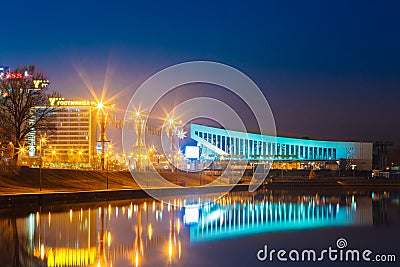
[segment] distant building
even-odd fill
[[[9,73],[10,75],[10,68],[7,66],[0,66],[0,79],[1,79],[5,78]]]
[[[341,169],[372,170],[372,154],[373,144],[366,142],[350,142],[328,141],[304,139],[280,137],[269,136],[228,130],[194,124],[191,124],[190,137],[197,142],[201,149],[202,158],[207,159],[212,159],[219,156],[241,160],[257,161],[260,160],[273,160],[273,164],[272,168],[281,169],[308,169],[312,168],[321,169],[335,169],[340,167]]]
[[[390,147],[394,145],[390,142],[375,142],[373,146],[373,168],[377,170],[383,170],[385,169],[389,166],[388,161],[388,147]]]
[[[47,142],[43,145],[42,155],[44,164],[50,164],[54,167],[60,166],[61,167],[75,166],[86,167],[91,166],[92,162],[97,154],[96,151],[96,145],[97,123],[96,118],[97,112],[95,103],[87,100],[67,100],[63,98],[49,98],[49,106],[55,108],[51,115],[50,122],[54,127],[55,131],[46,133]],[[34,131],[28,135],[29,156],[38,156],[40,147],[40,136]],[[36,107],[32,112],[37,115],[44,107]]]

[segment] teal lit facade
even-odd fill
[[[211,203],[206,205],[201,208],[201,214],[198,223],[190,226],[190,243],[204,242],[214,240],[230,239],[236,237],[269,233],[288,231],[297,231],[301,230],[354,225],[361,224],[369,225],[372,223],[371,218],[371,212],[357,211],[356,206],[349,207],[331,204],[323,205],[318,205],[314,202],[308,203],[272,203],[267,201],[263,201],[258,203],[235,203],[224,205],[217,203]]]
[[[372,167],[372,143],[364,142],[350,142],[328,141],[279,137],[248,133],[211,127],[195,124],[191,124],[190,137],[198,143],[202,150],[202,158],[213,158],[217,156],[226,156],[230,158],[248,160],[301,161],[307,162],[312,161],[319,162],[323,161],[328,162],[343,160],[351,161],[356,166],[358,170],[370,170]]]

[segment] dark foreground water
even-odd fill
[[[331,189],[307,190],[295,188],[290,190],[260,190],[254,193],[243,191],[233,192],[215,202],[198,206],[180,201],[162,203],[149,199],[138,199],[130,201],[118,201],[72,205],[65,204],[52,206],[48,203],[34,210],[25,206],[0,210],[0,266],[199,266],[394,266],[400,266],[400,219],[399,190],[380,191]]]

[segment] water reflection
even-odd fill
[[[162,263],[168,265],[173,263],[178,264],[189,246],[199,243],[277,232],[350,225],[366,225],[381,224],[390,220],[389,207],[393,205],[399,208],[399,194],[391,197],[387,193],[359,194],[296,194],[285,192],[274,193],[266,190],[260,190],[254,193],[244,192],[233,192],[212,203],[186,203],[180,199],[168,204],[148,199],[129,202],[123,201],[69,207],[61,206],[42,207],[37,211],[19,217],[11,210],[1,212],[0,227],[1,231],[0,266],[152,266]]]

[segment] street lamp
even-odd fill
[[[105,167],[105,143],[109,141],[106,136],[106,130],[108,113],[105,110],[105,105],[101,101],[97,103],[97,110],[98,110],[97,114],[99,122],[100,133],[100,137],[98,141],[99,142],[101,143],[101,159],[100,157],[101,163],[101,170],[104,171]]]
[[[112,152],[112,144],[108,144],[107,155],[106,154],[107,160],[106,175],[106,187],[108,191],[109,188],[109,179],[108,175],[109,165],[109,159]]]
[[[352,164],[351,166],[353,173],[353,180],[355,176],[355,170],[357,166],[356,164]]]
[[[144,132],[145,121],[144,117],[150,114],[147,112],[137,110],[133,113],[134,127],[137,136],[137,140],[136,144],[138,157],[137,166],[136,166],[139,171],[141,171],[143,166],[142,161],[143,136]]]
[[[39,139],[40,150],[39,157],[40,161],[39,159],[39,176],[40,192],[42,189],[42,156],[43,142],[44,144],[47,140],[45,136],[44,136]]]
[[[178,126],[182,124],[182,121],[177,122],[176,120],[170,117],[167,117],[166,121],[167,127],[167,136],[171,138],[171,153],[173,161],[173,166],[172,170],[175,170],[176,164],[177,166],[175,147],[176,143],[175,138],[176,133],[180,139],[185,137],[186,132],[181,131],[177,132],[178,128]]]

